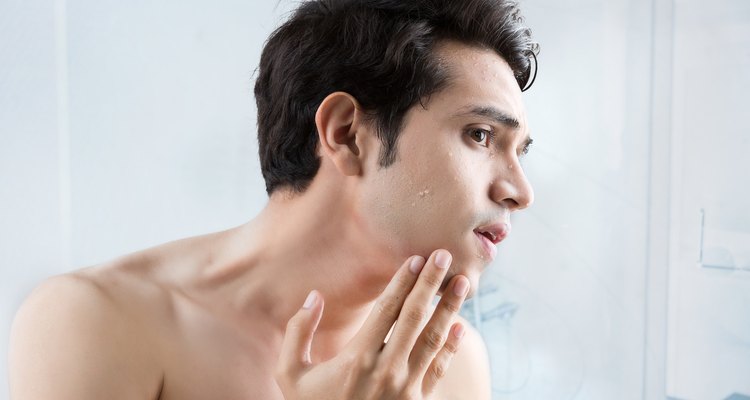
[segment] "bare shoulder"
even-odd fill
[[[51,278],[43,282],[30,294],[16,314],[11,333],[9,357],[11,399],[18,400],[41,398],[72,399],[119,398],[148,399],[155,398],[160,383],[158,365],[155,361],[149,338],[137,329],[136,316],[117,292],[117,283],[98,280],[95,275],[84,273],[72,273]]]
[[[491,396],[491,388],[488,353],[481,334],[466,320],[458,315],[457,319],[465,328],[465,334],[445,376],[441,381],[438,389],[441,400],[489,400]]]

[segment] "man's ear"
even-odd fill
[[[335,92],[328,95],[321,103],[316,112],[315,120],[319,138],[320,148],[324,154],[330,158],[335,166],[346,176],[354,176],[360,174],[362,165],[361,149],[357,146],[358,136],[363,134],[357,130],[363,128],[360,120],[359,105],[355,98],[346,92]],[[360,144],[363,138],[359,137]]]

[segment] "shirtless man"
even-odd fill
[[[456,314],[465,297],[473,295],[481,272],[496,254],[495,246],[510,232],[509,213],[529,206],[534,196],[518,160],[531,144],[520,90],[529,76],[529,58],[535,49],[513,3],[480,0],[362,1],[306,1],[270,38],[263,51],[256,87],[261,165],[270,199],[266,208],[253,220],[230,230],[172,242],[47,280],[34,291],[19,310],[12,331],[10,355],[11,398],[15,400],[158,399],[490,399],[490,386],[486,351],[479,335]],[[438,306],[430,307],[437,293],[442,296]]]

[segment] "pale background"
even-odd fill
[[[736,392],[750,395],[750,157],[750,100],[750,0],[524,0],[523,10],[541,46],[539,78],[525,96],[535,144],[524,165],[536,190],[536,205],[514,218],[514,235],[501,246],[500,256],[484,279],[481,296],[463,310],[484,334],[492,358],[494,399],[723,399]],[[28,291],[46,277],[169,240],[232,227],[250,219],[267,201],[257,159],[253,78],[264,40],[294,3],[235,1],[0,0],[0,361],[0,398],[7,397],[7,338],[13,314]],[[701,208],[706,214],[701,235]]]

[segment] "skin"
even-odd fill
[[[331,93],[319,107],[316,117],[320,140],[321,168],[304,194],[276,191],[257,218],[230,230],[171,242],[122,257],[108,263],[49,279],[36,288],[18,312],[11,332],[10,381],[11,399],[221,399],[387,398],[490,399],[487,355],[480,336],[455,314],[464,297],[453,288],[468,284],[468,297],[474,293],[480,275],[490,261],[472,230],[486,223],[507,222],[511,212],[530,206],[534,195],[518,161],[529,136],[520,91],[506,62],[493,52],[447,41],[437,48],[437,54],[453,74],[452,84],[432,96],[425,108],[418,104],[409,111],[398,144],[398,161],[384,169],[377,164],[381,145],[355,99],[346,93]],[[497,109],[519,121],[516,128],[468,111],[477,105]],[[440,251],[450,259],[449,268],[438,268],[435,261]],[[416,275],[407,268],[412,260],[427,260]],[[489,144],[477,129],[494,131],[497,139]],[[436,292],[443,295],[434,313],[430,304]],[[398,318],[386,345],[382,342]],[[312,290],[314,300],[302,307]]]

